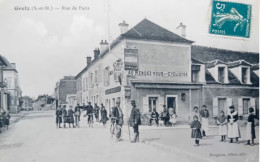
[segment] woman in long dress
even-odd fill
[[[255,115],[254,114],[254,110],[251,106],[249,109],[249,113],[250,113],[248,117],[246,131],[246,136],[247,144],[245,145],[250,145],[250,139],[252,143],[251,144],[253,147],[254,143],[254,139],[256,138],[255,129],[255,123],[254,119],[256,118],[257,120],[257,116]]]
[[[221,142],[224,142],[222,141],[226,142],[227,128],[227,119],[224,113],[224,111],[222,111],[221,110],[220,115],[217,120],[217,124],[219,125],[219,134],[221,137]]]
[[[108,119],[107,115],[107,111],[104,106],[105,105],[101,104],[101,120],[103,124],[104,128],[106,125],[107,119]]]
[[[238,112],[236,111],[235,110],[234,106],[231,106],[229,107],[230,111],[227,116],[228,124],[228,138],[230,139],[230,143],[233,143],[233,139],[235,138],[237,143],[239,144],[238,138],[239,140],[240,136],[240,132],[237,121],[238,119]]]

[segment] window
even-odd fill
[[[94,87],[94,82],[93,73],[91,73],[90,76],[91,87]]]
[[[242,79],[241,77],[242,83],[246,84],[247,82],[248,84],[248,68],[244,68],[243,66],[242,71]]]
[[[218,70],[218,80],[220,83],[224,83],[225,75],[225,67],[219,67]]]
[[[86,76],[85,81],[85,88],[87,92],[88,89],[88,78]]]
[[[219,115],[221,111],[224,111],[225,115],[226,113],[226,106],[227,108],[226,103],[226,98],[218,98],[218,111],[219,109],[218,113]]]
[[[84,77],[82,83],[83,87],[83,91],[85,91],[85,79]]]
[[[114,108],[115,105],[115,98],[112,98],[112,104]]]
[[[108,67],[107,66],[104,70],[104,85],[106,86],[110,85],[110,68]]]
[[[192,82],[198,82],[199,80],[199,79],[200,65],[192,65]]]
[[[98,70],[94,70],[95,79],[94,81],[95,85],[98,81]]]
[[[248,98],[244,98],[243,101],[243,113],[244,115],[248,114],[248,110],[250,105],[250,99]]]
[[[158,97],[149,97],[149,112],[152,112],[153,109],[156,109],[157,101]]]

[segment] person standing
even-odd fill
[[[196,116],[198,117],[198,120],[200,120],[200,113],[197,106],[194,106],[193,111],[190,115],[189,117],[189,121],[192,122],[193,121],[193,117]]]
[[[201,124],[198,120],[198,118],[199,117],[195,116],[194,115],[193,120],[190,126],[192,130],[191,134],[191,138],[195,138],[195,145],[193,146],[199,146],[199,139],[202,138],[201,132],[200,127],[201,129]]]
[[[226,142],[227,128],[227,119],[223,110],[222,112],[221,110],[220,115],[217,120],[217,124],[219,125],[219,134],[221,137],[221,142],[224,142],[222,141]]]
[[[63,128],[66,128],[67,116],[67,112],[65,104],[62,109],[62,113],[63,123]]]
[[[165,127],[166,126],[170,125],[169,124],[170,117],[168,109],[166,106],[167,105],[163,105],[162,119],[163,119]]]
[[[74,110],[75,116],[75,120],[76,126],[80,127],[79,126],[80,116],[81,115],[80,108],[79,104],[78,103]]]
[[[70,106],[68,112],[69,128],[71,123],[73,127],[74,128],[75,128],[74,123],[74,111],[72,110],[72,106]]]
[[[123,123],[123,116],[124,116],[122,111],[120,107],[120,101],[117,101],[116,104],[116,106],[112,108],[111,116],[112,120],[113,118],[116,119],[111,122],[117,122],[115,123],[116,125],[116,137],[118,141],[119,141],[123,140],[121,138],[121,131]],[[111,133],[114,133],[115,129],[114,127],[114,130],[111,131]]]
[[[250,145],[250,139],[252,143],[251,142],[251,146],[254,146],[254,139],[256,138],[255,129],[255,123],[254,119],[257,119],[257,117],[258,116],[254,115],[254,108],[250,107],[249,110],[249,114],[247,122],[246,133],[246,138],[247,142],[246,145]]]
[[[239,112],[235,111],[235,109],[233,105],[229,107],[230,111],[228,114],[227,118],[228,122],[228,138],[230,138],[230,143],[233,143],[233,139],[235,138],[238,145],[239,143],[238,138],[240,138],[240,132],[237,121],[238,119],[238,113]]]
[[[95,114],[96,122],[99,122],[99,111],[100,109],[98,105],[96,104],[98,103],[95,103],[94,110]]]
[[[88,124],[90,124],[90,120],[91,116],[93,121],[93,105],[92,107],[91,102],[88,102],[88,105],[86,107],[86,114],[83,116],[88,116],[88,120],[87,118],[88,122]]]
[[[108,120],[107,115],[107,111],[104,106],[102,102],[101,104],[101,111],[100,109],[101,115],[101,120],[103,124],[104,128],[106,126],[107,118]]]
[[[61,107],[58,107],[57,111],[56,109],[56,126],[57,128],[61,128],[60,123],[61,125],[62,119],[62,112]]]
[[[209,111],[207,109],[206,105],[203,105],[202,110],[201,109],[200,113],[202,128],[202,135],[205,136],[206,136],[207,132],[208,134],[209,126],[208,120],[209,116]]]
[[[10,121],[11,116],[10,115],[9,111],[7,110],[3,115],[4,122],[7,129],[8,129],[8,128]]]
[[[134,134],[134,139],[130,142],[134,143],[139,142],[139,126],[141,123],[141,117],[140,112],[138,108],[136,106],[135,100],[132,100],[131,103],[132,106],[132,110],[130,116],[130,126],[133,127],[134,132],[135,136]]]

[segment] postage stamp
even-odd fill
[[[250,36],[251,15],[251,5],[249,4],[245,4],[230,2],[217,1],[213,1],[212,6],[211,21],[209,29],[209,33],[212,34],[230,36],[240,37],[249,38]]]

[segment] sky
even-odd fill
[[[199,45],[240,51],[259,52],[259,1],[247,1],[247,3],[252,3],[252,12],[250,38],[244,38],[212,35],[208,33],[211,16],[211,8],[212,0],[0,0],[0,54],[4,56],[11,62],[15,62],[19,75],[19,81],[24,95],[30,96],[34,98],[41,94],[53,95],[56,82],[64,76],[76,76],[86,65],[86,57],[90,55],[93,59],[93,50],[99,46],[99,42],[108,38],[108,33],[110,33],[109,41],[113,41],[118,36],[120,32],[118,24],[124,20],[129,24],[129,28],[134,26],[145,18],[175,33],[179,32],[176,28],[181,22],[187,26],[186,31],[186,38],[195,42],[194,44]],[[25,7],[36,8],[48,6],[59,9],[51,11],[14,10],[17,7]],[[85,7],[89,10],[62,10],[62,6],[67,7]],[[230,0],[236,2],[245,2],[242,0]]]

